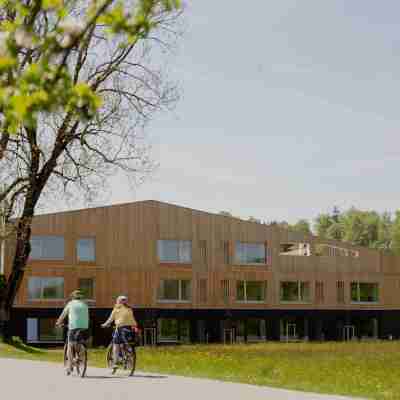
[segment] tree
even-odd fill
[[[344,233],[343,240],[359,246],[373,247],[378,239],[378,231],[380,222],[380,218],[379,214],[373,211],[362,211],[352,208],[346,212],[343,217]]]
[[[331,216],[328,214],[319,214],[317,218],[315,220],[315,230],[318,236],[322,238],[327,238],[328,236],[328,230],[333,223]]]
[[[395,214],[394,222],[393,222],[391,238],[392,238],[392,244],[391,246],[393,253],[400,256],[400,210],[397,210]]]
[[[308,235],[312,235],[312,233],[309,221],[308,221],[304,219],[300,219],[296,224],[290,226],[290,229],[294,231],[303,233]]]
[[[393,226],[392,215],[388,212],[384,212],[380,218],[378,229],[378,239],[375,244],[374,247],[385,251],[390,253],[392,246],[392,240],[393,240],[392,236]]]
[[[5,332],[14,300],[23,276],[23,270],[29,256],[32,218],[41,199],[54,194],[75,195],[79,187],[89,201],[101,191],[108,176],[120,168],[134,179],[140,180],[154,167],[140,133],[156,111],[170,107],[177,99],[176,87],[164,79],[162,71],[157,65],[156,58],[160,59],[161,51],[152,56],[155,43],[166,49],[174,35],[173,27],[180,12],[178,0],[0,0],[0,184],[0,204],[7,204],[5,215],[7,226],[12,225],[15,244],[11,273],[0,291],[0,309],[1,335]]]

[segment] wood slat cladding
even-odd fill
[[[324,302],[324,282],[322,281],[316,281],[315,284],[315,303],[318,304],[323,304]]]
[[[36,307],[58,307],[63,304],[50,301],[28,302],[27,291],[27,279],[31,276],[64,276],[65,296],[77,286],[79,278],[91,278],[95,280],[95,298],[94,307],[111,307],[118,294],[127,294],[136,308],[186,308],[279,309],[292,308],[312,309],[317,308],[336,309],[381,308],[400,309],[400,299],[397,295],[398,285],[392,283],[400,281],[400,258],[384,255],[378,251],[289,232],[274,226],[270,226],[153,201],[134,203],[74,211],[35,217],[32,231],[34,235],[62,235],[65,242],[65,259],[61,261],[50,261],[30,260],[17,302],[17,306]],[[160,279],[180,279],[191,280],[192,297],[189,303],[183,304],[173,303],[161,304],[156,300]],[[160,263],[157,251],[157,240],[183,240],[192,242],[192,262],[188,264],[172,263]],[[272,263],[256,265],[235,265],[235,248],[237,242],[266,244]],[[279,298],[279,282],[289,280],[310,282],[312,302],[308,304],[298,304],[283,305]],[[245,304],[235,301],[235,288],[238,280],[266,282],[268,289],[265,304]],[[379,282],[380,304],[368,305],[352,304],[345,300],[350,298],[350,285],[351,281]],[[94,237],[96,245],[96,260],[92,263],[77,263],[76,240],[85,237]],[[280,255],[280,244],[292,242],[307,243],[312,251],[310,256]],[[335,246],[359,253],[357,257],[314,255],[318,245]],[[10,267],[13,252],[12,243],[7,243],[7,274]],[[230,287],[228,299],[223,298],[221,286],[222,281],[229,282]],[[338,296],[337,282],[341,282],[340,289],[344,295]],[[342,250],[339,254],[348,254]]]

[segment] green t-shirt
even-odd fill
[[[68,316],[68,327],[71,331],[71,329],[88,329],[89,325],[89,310],[87,304],[82,301],[78,300],[71,300],[66,306],[64,310]]]

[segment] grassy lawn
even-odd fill
[[[278,343],[227,346],[219,345],[208,345],[144,348],[138,348],[138,370],[167,373],[187,376],[204,377],[231,381],[316,392],[357,396],[375,399],[400,399],[400,342],[350,343],[336,343],[331,342],[323,344],[309,343],[288,344]],[[61,350],[44,350],[36,349],[20,344],[13,346],[0,344],[0,357],[8,357],[61,362],[62,356]],[[92,366],[104,367],[105,349],[91,349],[89,357]]]

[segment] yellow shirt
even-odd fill
[[[137,323],[134,317],[132,309],[121,304],[115,306],[107,322],[108,323],[114,322],[116,326],[116,327],[129,326],[137,326]]]

